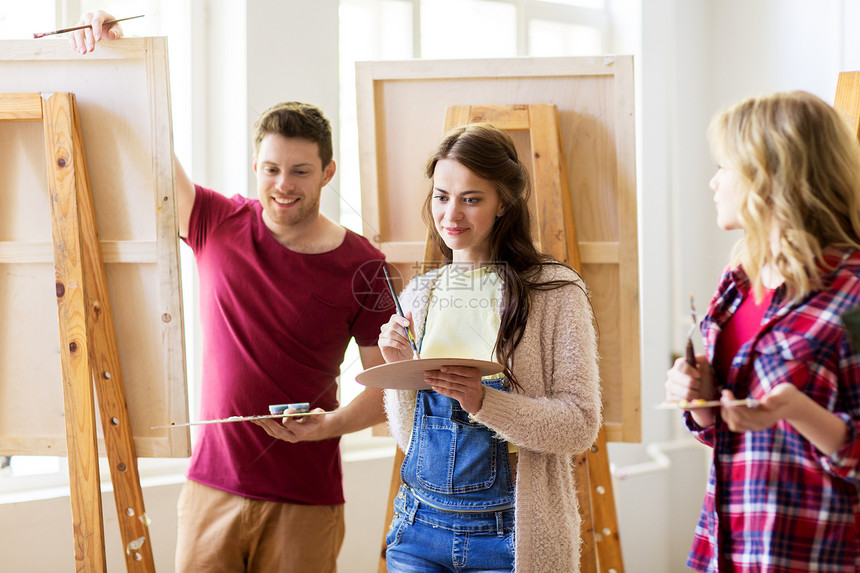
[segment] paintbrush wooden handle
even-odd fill
[[[44,37],[50,35],[55,35],[78,30],[86,29],[91,27],[91,23],[86,25],[81,25],[73,27],[61,29],[49,32],[41,33],[34,33],[34,39]],[[145,16],[143,15],[114,19],[103,22],[103,26],[138,18]]]
[[[174,428],[210,424],[232,423],[237,422],[250,421],[267,419],[312,416],[317,415],[330,414],[334,411],[312,411],[308,412],[298,412],[291,414],[280,413],[276,414],[248,416],[233,416],[228,418],[208,420],[176,424],[152,426],[151,429]]]
[[[756,400],[751,398],[739,399],[724,403],[719,400],[704,400],[700,399],[688,401],[665,402],[657,405],[656,409],[680,409],[684,410],[700,408],[717,407],[725,405],[730,406],[737,406],[742,405],[751,408],[757,407],[760,403]]]
[[[692,338],[688,338],[686,346],[686,354],[685,359],[688,365],[694,368],[697,368],[694,345],[693,344]]]

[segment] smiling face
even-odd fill
[[[453,252],[453,262],[467,262],[479,265],[489,262],[490,250],[490,236],[496,217],[505,212],[498,193],[491,182],[478,176],[461,164],[451,159],[442,159],[436,163],[433,179],[432,214],[436,229],[443,241]]]
[[[277,134],[268,134],[261,140],[253,166],[256,176],[258,197],[263,207],[263,220],[271,232],[277,236],[287,228],[293,228],[313,223],[319,216],[320,197],[322,189],[333,177],[336,165],[333,161],[323,170],[318,144],[303,138],[287,138]]]
[[[738,213],[738,207],[742,189],[743,180],[735,169],[724,166],[719,166],[717,171],[711,179],[709,185],[714,192],[714,200],[717,212],[717,225],[724,230],[742,229]]]

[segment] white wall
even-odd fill
[[[197,15],[209,23],[200,32],[202,37],[193,43],[197,61],[206,61],[208,66],[197,79],[202,87],[194,99],[205,108],[205,126],[194,146],[195,152],[205,149],[205,156],[196,155],[192,177],[201,184],[209,185],[229,195],[240,193],[256,194],[253,172],[250,167],[253,154],[251,141],[252,125],[262,112],[272,105],[289,100],[310,102],[320,107],[332,123],[334,152],[337,160],[339,128],[338,1],[307,2],[300,0],[212,0],[205,3],[194,3]],[[322,194],[322,212],[337,220],[339,207],[337,174]]]
[[[71,573],[75,571],[70,501],[67,495],[43,500],[0,505],[0,571],[8,573]],[[338,570],[342,573],[364,573],[376,571],[382,539],[392,457],[347,461],[344,465],[347,530],[343,548],[338,560]],[[143,489],[146,512],[151,521],[149,541],[152,545],[155,570],[159,572],[173,572],[176,541],[176,504],[181,486],[177,482],[161,485],[151,485]],[[108,571],[126,571],[125,560],[112,493],[103,494],[104,527]]]
[[[75,572],[72,520],[70,501],[67,495],[42,500],[0,505],[0,570],[17,573],[41,573],[50,571],[60,573]],[[151,520],[150,535],[156,572],[168,572],[173,570],[173,552],[175,548],[176,528],[176,513],[175,509],[179,485],[144,487],[144,505]],[[109,571],[126,571],[125,560],[112,494],[108,493],[102,496],[107,564]]]

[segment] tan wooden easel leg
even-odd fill
[[[52,219],[58,311],[70,482],[70,491],[75,539],[75,571],[106,571],[106,563],[95,423],[95,412],[86,320],[83,260],[77,202],[75,155],[70,101],[67,94],[48,94],[43,99],[43,119]]]
[[[604,573],[623,573],[624,569],[620,541],[612,480],[608,457],[605,429],[601,428],[596,442],[586,454],[589,479],[588,492],[591,505],[592,517],[590,525],[593,535],[597,558],[597,567],[588,570]],[[584,496],[580,496],[580,504],[585,502]]]
[[[380,559],[378,566],[378,573],[386,573],[387,569],[386,556],[386,540],[387,532],[393,518],[393,502],[401,485],[400,472],[402,464],[405,458],[405,454],[396,446],[389,491],[388,504],[386,509],[385,526],[383,532]]]
[[[574,474],[577,485],[577,496],[581,521],[580,538],[580,571],[590,573],[597,573],[598,569],[598,558],[596,549],[591,499],[589,494],[590,490],[590,482],[588,458],[587,453],[583,453],[575,457]]]
[[[122,372],[120,365],[116,334],[103,257],[87,168],[80,123],[72,95],[75,136],[76,163],[84,168],[76,170],[80,222],[84,249],[84,269],[88,334],[90,341],[91,362],[114,491],[115,504],[125,554],[127,571],[154,571],[154,562],[148,524],[140,483]]]
[[[851,126],[856,136],[860,139],[860,71],[853,72],[842,72],[838,74],[837,87],[834,102],[834,107],[848,116]]]
[[[69,459],[70,480],[75,538],[76,571],[104,571],[106,567],[93,392],[95,382],[110,467],[117,513],[128,571],[154,571],[154,562],[134,449],[110,301],[75,98],[72,93],[43,94],[42,106],[48,177],[51,198],[56,280]]]

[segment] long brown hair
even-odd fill
[[[477,123],[455,128],[446,134],[430,155],[424,173],[431,183],[421,216],[429,230],[431,239],[450,264],[454,255],[436,231],[432,213],[433,181],[436,165],[440,160],[449,159],[461,164],[479,177],[493,183],[505,211],[496,220],[490,235],[490,264],[502,280],[503,286],[499,330],[494,349],[497,359],[504,367],[504,373],[515,388],[522,388],[512,371],[514,351],[522,339],[530,310],[530,296],[533,290],[549,290],[573,283],[586,292],[581,281],[558,280],[539,282],[538,277],[543,265],[562,264],[536,250],[531,238],[531,221],[528,204],[531,189],[529,172],[519,158],[513,141],[507,133],[489,123]]]

